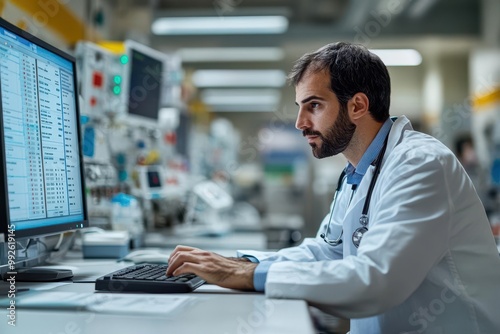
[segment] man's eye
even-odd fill
[[[315,109],[315,108],[319,107],[319,103],[313,103],[315,102],[311,103],[311,107]]]

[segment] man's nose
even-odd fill
[[[306,116],[302,109],[300,109],[298,115],[297,114],[297,119],[295,125],[296,129],[303,131],[304,130],[311,127],[311,125],[310,121]]]

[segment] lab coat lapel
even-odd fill
[[[356,248],[352,245],[351,236],[355,229],[360,226],[359,220],[368,191],[369,186],[374,174],[375,166],[371,165],[364,176],[346,211],[343,224],[344,228],[344,238],[347,239],[350,246],[350,254],[356,254]],[[395,120],[390,132],[386,151],[383,159],[385,160],[392,151],[395,146],[401,141],[404,131],[413,129],[408,119],[404,116],[400,116]],[[350,187],[346,187],[346,191],[351,191]],[[370,211],[368,211],[368,215],[370,218]],[[370,226],[369,222],[368,229]]]
[[[395,121],[393,125],[389,134],[388,142],[386,151],[383,159],[385,160],[392,151],[395,146],[400,142],[404,131],[412,129],[411,125],[408,119],[404,116],[399,116]],[[370,182],[373,177],[375,166],[371,165],[368,169],[357,189],[356,193],[353,197],[349,206],[346,212],[346,218],[348,214],[349,215],[352,210],[358,207],[360,201],[365,201],[369,186]],[[358,214],[360,215],[362,210],[362,206]],[[383,164],[382,167],[383,170]]]

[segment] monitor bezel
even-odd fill
[[[127,40],[124,42],[125,52],[129,59],[129,62],[124,74],[126,80],[123,88],[124,110],[123,112],[126,118],[126,121],[130,126],[151,128],[158,127],[159,121],[159,111],[162,107],[165,93],[165,87],[166,79],[165,74],[167,73],[168,65],[168,56],[165,54],[148,46],[132,40]],[[158,112],[156,119],[129,113],[129,102],[131,78],[133,61],[132,56],[132,52],[133,50],[137,51],[162,63],[162,71],[161,75],[162,81],[160,85],[159,105]]]
[[[0,27],[5,29],[71,62],[73,70],[73,78],[75,90],[75,104],[77,137],[79,150],[78,154],[80,161],[80,171],[82,195],[83,215],[82,220],[48,226],[19,230],[15,230],[15,238],[35,238],[77,230],[88,227],[89,223],[85,190],[84,162],[82,148],[82,141],[80,127],[80,113],[79,98],[77,86],[77,70],[76,61],[74,57],[21,29],[13,25],[4,19],[0,17]],[[10,218],[8,192],[6,164],[6,156],[5,151],[3,148],[1,154],[1,161],[5,162],[0,164],[0,188],[5,195],[0,201],[0,233],[8,234],[8,228],[11,223]],[[3,104],[0,102],[0,144],[5,149],[3,115]],[[0,101],[2,97],[1,92],[1,79],[0,82]],[[82,226],[75,226],[78,224]]]

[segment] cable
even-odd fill
[[[64,238],[64,233],[60,233],[59,238],[55,246],[54,247],[53,251],[58,251],[61,245]]]

